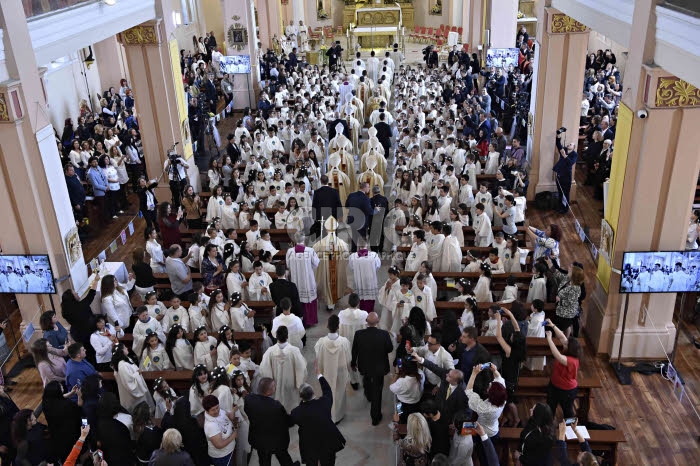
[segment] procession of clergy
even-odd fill
[[[465,72],[457,66],[441,69],[402,65],[403,56],[396,46],[379,59],[374,52],[365,60],[358,51],[347,73],[309,67],[281,73],[278,88],[268,87],[266,96],[275,105],[262,115],[270,132],[256,131],[254,137],[262,156],[268,147],[273,153],[284,145],[291,164],[303,157],[309,170],[294,173],[311,193],[320,188],[320,178],[338,191],[343,207],[351,196],[368,196],[373,210],[366,218],[367,225],[347,222],[352,210],[319,220],[324,226],[313,238],[297,234],[285,257],[290,280],[297,286],[303,311],[301,318],[287,310],[273,320],[272,337],[282,325],[288,328],[288,342],[279,342],[264,353],[259,375],[276,379],[276,398],[290,411],[298,402],[298,388],[307,381],[307,364],[301,352],[305,329],[317,323],[317,302],[320,297],[331,311],[338,301],[349,295],[350,307],[339,311],[339,328],[329,328],[330,333],[317,342],[314,349],[320,369],[333,389],[333,420],[338,423],[345,414],[347,382],[356,388],[360,378],[350,367],[354,332],[365,327],[369,312],[380,314],[380,327],[390,332],[396,348],[396,336],[414,305],[422,308],[428,322],[436,318],[437,287],[430,271],[462,272],[462,226],[474,226],[477,246],[492,248],[488,258],[471,258],[464,271],[521,272],[516,247],[505,248],[510,237],[492,233],[492,223],[506,227],[507,212],[519,203],[515,221],[524,221],[524,197],[516,204],[510,192],[501,188],[493,199],[487,185],[476,187],[476,175],[483,172],[474,138],[457,137],[458,106],[439,103],[445,86],[459,88]],[[473,292],[478,301],[494,301],[489,285],[480,280]],[[479,114],[484,123],[483,109],[471,101],[459,111]],[[376,275],[383,262],[389,269],[389,279],[380,286]],[[412,283],[399,279],[399,269],[417,272]],[[313,222],[310,201],[302,206],[308,225]],[[387,193],[390,209],[378,207],[375,201]],[[277,135],[277,122],[286,122],[289,135]],[[299,139],[305,146],[303,152],[291,150]],[[363,127],[368,127],[369,138],[360,145]],[[411,246],[406,256],[399,251],[397,246]],[[286,200],[295,195],[288,181]],[[321,163],[307,157],[312,148]],[[494,164],[490,146],[487,167]],[[453,299],[465,301],[466,293]],[[384,252],[392,257],[379,257]]]

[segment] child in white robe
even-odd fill
[[[480,247],[488,247],[493,241],[493,234],[491,226],[491,221],[484,211],[484,205],[479,202],[476,205],[475,209],[476,215],[474,223],[475,241],[475,246]]]
[[[420,308],[423,312],[427,321],[430,322],[434,320],[436,316],[436,313],[434,301],[434,297],[432,294],[432,290],[426,284],[426,276],[419,273],[416,277],[416,284],[411,290],[415,300],[416,306]],[[410,310],[404,306],[402,315],[402,319],[407,319],[409,314]]]
[[[536,298],[546,302],[547,293],[546,284],[546,278],[545,274],[547,270],[547,265],[541,262],[536,262],[534,268],[533,276],[530,283],[526,302],[533,302]]]
[[[186,338],[186,334],[181,326],[176,324],[172,326],[168,334],[165,346],[166,352],[171,361],[170,361],[176,370],[192,370],[194,366],[194,361],[193,348],[191,344]]]
[[[545,320],[544,303],[542,300],[536,299],[531,304],[531,310],[532,312],[529,318],[528,331],[527,337],[545,337],[545,329],[543,325]],[[546,357],[542,356],[543,357],[528,357],[525,364],[529,370],[543,370],[546,363]]]
[[[445,236],[442,248],[442,265],[441,272],[457,272],[461,271],[462,253],[458,239],[452,234],[453,230],[451,224],[444,224],[442,231]],[[456,222],[460,225],[462,223]]]
[[[491,268],[486,264],[482,264],[480,268],[480,272],[481,274],[474,289],[474,294],[478,302],[493,302],[492,294],[490,289],[491,285]]]

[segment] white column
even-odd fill
[[[492,1],[490,7],[490,47],[495,48],[510,48],[515,47],[515,42],[517,30],[517,24],[518,0],[499,0],[498,2]]]
[[[298,27],[300,19],[302,20],[306,26],[308,24],[305,17],[304,0],[292,0],[292,5],[294,25]]]
[[[453,0],[450,6],[451,10],[450,11],[451,15],[450,20],[450,26],[464,27],[465,25],[463,21],[463,7],[464,5],[463,0]]]

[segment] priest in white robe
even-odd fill
[[[285,326],[288,331],[288,342],[301,350],[303,347],[303,339],[305,335],[305,330],[301,319],[292,313],[292,303],[290,299],[286,297],[280,300],[280,306],[283,313],[275,317],[272,322],[271,334],[273,338],[277,338],[277,331],[281,326]]]
[[[358,181],[358,186],[365,182],[369,184],[370,192],[373,192],[373,189],[376,185],[383,189],[384,182],[383,178],[377,173],[373,170],[376,166],[376,161],[368,158],[367,163],[368,169],[364,172],[359,175],[357,179]]]
[[[320,294],[325,300],[329,309],[334,309],[335,302],[343,296],[347,282],[348,257],[350,250],[348,243],[338,237],[336,233],[338,223],[336,219],[331,216],[326,219],[323,225],[328,234],[316,243],[313,248],[320,260],[319,266],[316,269],[315,274]]]
[[[303,322],[307,327],[318,323],[317,310],[317,287],[314,272],[320,262],[320,260],[313,248],[304,245],[304,235],[298,235],[296,241],[296,246],[288,249],[286,256],[286,264],[290,273],[291,281],[297,285],[300,300],[304,313]]]
[[[280,326],[277,330],[277,343],[269,348],[263,355],[259,370],[261,377],[270,377],[276,382],[275,399],[281,403],[288,413],[299,404],[298,390],[305,382],[307,375],[307,364],[299,349],[288,342],[288,329],[284,326]]]
[[[329,180],[329,185],[338,191],[341,202],[344,206],[348,196],[352,192],[352,184],[350,179],[347,174],[342,171],[339,167],[342,158],[337,153],[333,153],[329,158],[329,170],[326,172]]]
[[[375,55],[375,51],[371,51],[371,57],[366,61],[368,75],[373,82],[376,82],[380,64],[379,60]]]
[[[345,76],[342,83],[339,86],[339,98],[337,111],[340,112],[342,107],[348,100],[349,95],[349,99],[352,99],[352,93],[354,86],[350,81],[348,76]]]
[[[296,46],[297,42],[297,36],[299,32],[296,26],[294,25],[293,20],[289,20],[289,25],[285,27],[285,34],[290,40],[294,42],[294,46]]]
[[[379,255],[375,252],[368,249],[365,241],[361,239],[358,242],[358,248],[357,252],[351,254],[348,261],[348,270],[349,268],[347,287],[360,298],[359,307],[368,313],[374,311],[374,307],[378,292],[377,271],[381,265],[381,261]]]
[[[346,337],[339,335],[339,317],[335,315],[329,315],[327,326],[329,333],[325,336],[320,338],[315,345],[316,358],[319,372],[323,374],[331,388],[333,395],[333,404],[331,410],[331,417],[334,423],[340,422],[344,417],[346,410],[346,401],[347,397],[346,388],[351,372],[350,364],[352,360],[351,343]]]

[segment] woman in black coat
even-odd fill
[[[90,341],[90,337],[92,333],[91,319],[94,315],[90,306],[96,295],[96,290],[101,278],[98,273],[94,277],[86,296],[81,300],[75,291],[69,289],[62,294],[61,305],[61,312],[63,317],[70,325],[70,334],[73,340],[83,344],[87,353],[87,358],[91,363],[95,364],[95,353]]]
[[[133,447],[129,430],[126,425],[114,418],[122,409],[115,395],[111,392],[105,392],[98,405],[98,439],[101,443],[101,448],[104,454],[104,460],[109,464],[129,466],[136,462],[136,456]]]
[[[141,177],[138,182],[140,187],[136,191],[139,196],[140,210],[147,223],[147,228],[154,228],[159,232],[159,228],[157,220],[157,208],[158,202],[155,196],[153,189],[158,186],[158,182],[154,180],[147,181],[145,178]]]
[[[185,397],[181,397],[175,403],[174,410],[174,414],[166,412],[162,420],[161,426],[164,431],[170,428],[177,429],[182,435],[184,450],[188,452],[194,462],[198,466],[207,466],[211,463],[208,454],[208,443],[203,430],[198,423],[196,419],[191,416],[189,400]]]
[[[70,399],[65,398],[64,390],[62,384],[57,381],[52,381],[47,384],[44,390],[42,402],[44,414],[47,422],[50,435],[50,445],[52,454],[52,458],[60,460],[67,458],[71,451],[75,440],[81,435],[81,425],[82,411],[81,407]],[[82,398],[80,392],[78,394],[78,403],[82,405]]]

